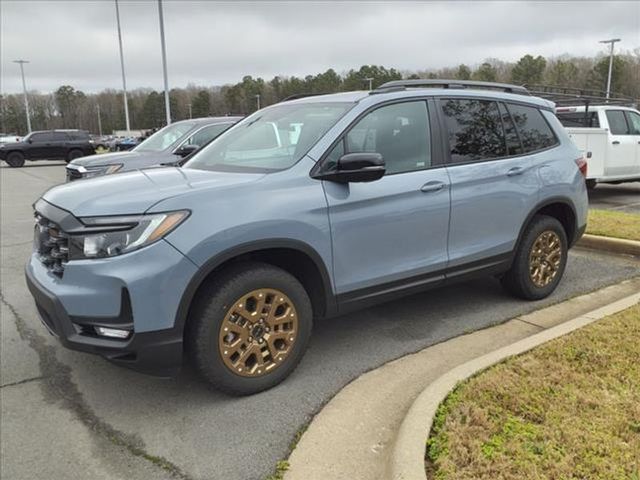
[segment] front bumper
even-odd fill
[[[145,373],[158,376],[172,376],[178,372],[182,361],[183,341],[183,326],[176,319],[181,296],[196,270],[192,263],[165,241],[161,241],[132,253],[110,258],[67,262],[62,277],[54,275],[33,254],[25,270],[27,283],[44,325],[67,348],[100,355],[115,363]],[[96,335],[95,326],[132,330],[132,334],[125,341]]]

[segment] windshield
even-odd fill
[[[162,151],[168,148],[195,126],[195,122],[181,123],[170,125],[160,130],[152,135],[133,149],[136,151],[153,151],[157,152]]]
[[[332,103],[283,104],[257,112],[195,154],[193,158],[185,164],[185,168],[231,171],[252,171],[265,172],[289,168],[300,160],[308,151],[353,105],[353,103]]]

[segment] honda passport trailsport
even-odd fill
[[[276,385],[293,371],[307,347],[314,319],[331,316],[407,294],[478,276],[494,276],[517,297],[534,301],[553,293],[565,270],[569,249],[584,232],[587,212],[586,164],[555,116],[552,102],[530,96],[523,87],[490,83],[418,80],[391,82],[371,92],[353,92],[301,98],[267,107],[243,120],[193,156],[184,167],[169,167],[99,178],[53,187],[35,203],[35,248],[26,268],[27,281],[45,325],[68,348],[99,354],[120,365],[156,375],[174,375],[187,353],[206,380],[231,394],[250,394]]]

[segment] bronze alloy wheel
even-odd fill
[[[561,240],[557,234],[550,230],[546,230],[537,237],[532,246],[529,257],[529,272],[531,280],[536,287],[543,288],[550,284],[556,277],[560,268],[563,253]]]
[[[228,310],[220,328],[219,337],[220,354],[226,367],[236,374],[245,377],[258,377],[270,373],[279,367],[292,351],[298,332],[298,315],[294,304],[288,296],[276,289],[262,288],[248,293],[237,300]]]

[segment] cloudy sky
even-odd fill
[[[246,74],[270,78],[275,75],[304,75],[332,68],[339,72],[371,63],[404,70],[435,68],[463,63],[475,64],[488,57],[514,60],[527,53],[555,56],[565,54],[591,56],[605,50],[597,41],[618,36],[624,40],[615,47],[629,52],[640,47],[640,1],[490,2],[401,2],[397,1],[373,2],[232,2],[164,0],[165,25],[170,86],[182,87],[188,84],[215,85],[239,81]],[[50,91],[65,83],[88,92],[121,87],[115,8],[113,0],[42,1],[0,0],[1,91],[8,93],[21,91],[19,68],[12,60],[22,58],[32,62],[25,67],[28,89]],[[157,0],[119,0],[128,88],[147,87],[162,89],[162,74]]]

